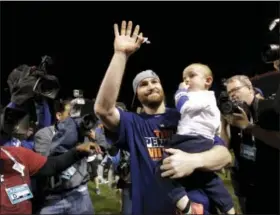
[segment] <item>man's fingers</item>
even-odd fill
[[[114,24],[114,34],[116,36],[114,37],[119,36],[119,29],[118,24]]]
[[[180,178],[180,176],[176,174],[173,175],[169,178],[171,179],[175,179]]]
[[[169,177],[174,175],[175,173],[175,171],[173,170],[167,170],[169,171],[165,171],[161,173],[161,177]]]
[[[102,151],[99,145],[97,145],[96,150],[97,153],[102,154]]]
[[[164,159],[163,160],[162,164],[167,164],[171,163],[172,158],[170,157],[168,157]]]
[[[137,38],[139,33],[140,27],[141,26],[137,25],[134,30],[132,37],[136,42],[137,39],[139,38]]]
[[[101,151],[100,147],[96,146],[95,147],[96,154],[97,152],[98,154],[102,152]]]
[[[121,28],[121,35],[125,35],[126,33],[126,21],[122,21]]]
[[[95,143],[90,143],[90,148],[95,150],[97,154],[98,153],[102,153],[102,151],[99,145]]]
[[[231,124],[233,120],[233,116],[232,116],[226,115],[228,116],[224,116],[224,119],[230,124]]]
[[[246,116],[246,114],[243,108],[239,107],[238,108],[244,116],[245,114]]]
[[[233,116],[237,118],[242,118],[243,115],[239,113],[233,113]]]
[[[133,25],[132,21],[129,21],[128,24],[126,31],[126,35],[129,36],[131,36],[132,28]]]
[[[179,151],[177,149],[169,148],[164,150],[166,151],[165,152],[169,153],[170,154],[174,154]]]
[[[144,40],[143,35],[143,33],[140,33],[138,37],[137,42],[136,42],[138,47],[140,47],[142,44]]]
[[[173,166],[169,163],[167,163],[160,166],[161,171],[162,170],[170,170],[172,167]]]

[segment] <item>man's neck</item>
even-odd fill
[[[248,101],[248,105],[251,106],[253,103],[255,97],[253,95]]]
[[[161,114],[165,113],[165,108],[166,110],[165,105],[163,101],[158,107],[154,108],[150,108],[146,106],[143,106],[144,110],[145,113],[150,115]]]

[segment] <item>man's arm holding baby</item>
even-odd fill
[[[198,153],[190,153],[184,152],[178,149],[166,149],[166,152],[170,154],[170,156],[164,159],[161,167],[162,173],[162,177],[181,178],[192,174],[194,170],[198,169],[206,171],[217,171],[231,164],[232,158],[229,151],[225,146],[221,145],[214,145],[213,148],[207,151]]]

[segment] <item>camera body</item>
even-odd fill
[[[272,63],[275,61],[280,60],[280,50],[279,41],[280,31],[278,30],[279,31],[275,33],[277,39],[273,42],[277,42],[276,43],[270,44],[265,45],[262,52],[262,58],[265,63]],[[275,29],[277,29],[276,27],[277,25],[279,30],[279,27],[280,19],[278,18],[272,21],[269,26],[269,32],[276,31]]]
[[[71,108],[70,112],[70,116],[75,119],[78,124],[79,129],[82,136],[87,136],[89,133],[91,129],[95,129],[98,123],[98,119],[94,113],[93,109],[94,103],[92,100],[84,98],[83,96],[83,92],[84,91],[75,89],[73,92],[74,99],[70,102]]]
[[[121,178],[127,182],[129,182],[128,179],[130,171],[130,155],[127,151],[121,150],[120,153],[121,153],[120,156],[121,160],[120,158],[120,163],[118,167],[117,168],[118,173],[119,173]]]
[[[228,95],[227,90],[226,92],[225,90],[221,92],[218,99],[218,107],[220,110],[222,115],[230,115],[234,113],[240,113],[239,107],[241,107],[243,109],[247,109],[246,106],[247,106],[245,102],[235,101],[237,100],[231,100]]]
[[[75,89],[74,88],[73,93],[74,98],[83,98],[83,91],[79,89]]]
[[[16,68],[9,74],[7,82],[8,84],[11,96],[11,101],[18,106],[20,106],[30,99],[33,99],[39,96],[45,97],[47,98],[54,99],[57,95],[60,89],[60,86],[57,77],[47,73],[47,65],[51,64],[52,62],[51,58],[45,55],[42,59],[41,63],[38,67],[25,65],[21,65]]]
[[[28,114],[23,110],[17,108],[13,108],[7,107],[2,110],[0,117],[0,129],[3,136],[11,136],[20,139],[24,139],[27,133],[27,132],[31,125],[30,118],[29,114]]]
[[[97,127],[98,121],[97,117],[93,114],[84,114],[86,115],[82,116],[79,124],[79,129],[82,136],[88,136],[90,132],[91,129],[95,129]]]

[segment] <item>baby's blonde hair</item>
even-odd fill
[[[205,64],[199,63],[192,63],[194,64],[190,64],[190,65],[186,67],[194,66],[198,66],[203,68],[203,70],[205,77],[210,77],[208,76],[212,77],[213,80],[213,73],[209,66]],[[213,84],[209,85],[208,89],[211,88],[212,85]]]

